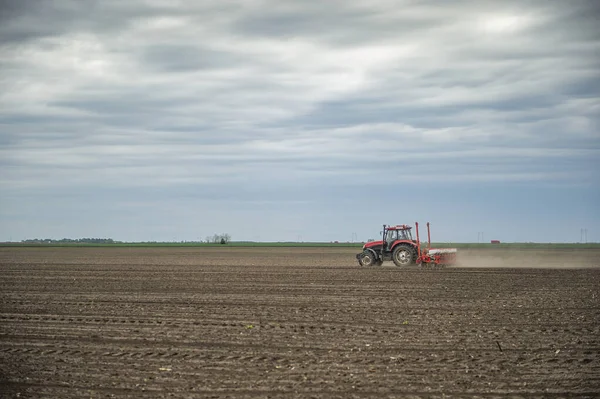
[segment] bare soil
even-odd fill
[[[353,257],[357,250],[344,248],[4,248],[0,249],[0,396],[4,398],[174,397],[183,398],[417,398],[600,397],[600,251],[564,251],[503,253],[459,250],[461,265],[440,270],[400,269],[388,263],[382,267],[360,268]]]

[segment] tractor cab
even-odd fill
[[[391,246],[391,244],[398,240],[404,240],[413,241],[412,235],[411,231],[412,227],[405,225],[398,225],[396,226],[384,226],[383,237],[383,241],[389,245],[387,246]]]

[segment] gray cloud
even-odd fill
[[[193,71],[205,69],[213,69],[242,64],[242,59],[238,59],[234,54],[207,49],[203,49],[196,46],[186,45],[162,45],[160,46],[151,46],[143,51],[142,62],[159,71],[170,72],[178,72]]]
[[[311,3],[261,0],[217,2],[101,1],[0,1],[0,152],[2,204],[17,210],[20,197],[60,196],[61,192],[103,193],[114,202],[140,203],[164,189],[185,199],[188,194],[204,201],[235,200],[242,209],[245,204],[292,203],[294,195],[306,205],[329,196],[340,199],[349,192],[380,189],[381,185],[470,183],[575,185],[598,191],[600,104],[600,31],[596,26],[600,12],[596,2],[524,1],[457,1],[450,6],[434,1],[388,1]],[[137,188],[121,197],[126,188]]]

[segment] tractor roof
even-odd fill
[[[389,226],[387,226],[387,229],[390,230],[408,230],[412,229],[412,227],[404,224],[403,225]]]

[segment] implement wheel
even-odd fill
[[[406,267],[414,263],[415,257],[414,249],[407,245],[398,245],[393,251],[392,255],[392,259],[395,265],[399,267]]]

